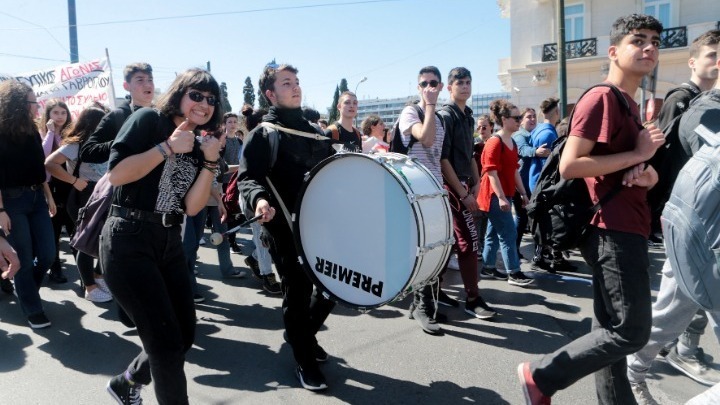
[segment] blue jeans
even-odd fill
[[[646,237],[639,235],[602,229],[592,226],[587,240],[581,248],[581,253],[593,272],[593,300],[594,316],[591,332],[573,341],[530,365],[534,381],[538,387],[545,395],[552,396],[556,391],[566,388],[587,375],[594,373],[599,404],[636,404],[628,379],[626,356],[643,348],[648,343],[651,327],[651,299],[648,268],[649,263]]]
[[[221,275],[224,277],[229,277],[233,271],[233,265],[230,254],[230,246],[227,237],[223,237],[223,240],[221,244],[217,246],[217,251]],[[213,231],[222,234],[228,230],[227,224],[221,222],[220,213],[217,206],[207,206],[206,209],[211,220]]]
[[[515,273],[520,271],[520,266],[518,253],[516,245],[516,228],[511,211],[505,212],[500,209],[498,198],[493,194],[491,198],[490,208],[488,213],[484,247],[482,255],[484,265],[489,268],[495,268],[495,260],[498,248],[498,241],[506,271],[509,273]]]
[[[194,271],[199,245],[199,241],[203,234],[207,213],[207,209],[203,208],[196,216],[187,216],[186,219],[182,245],[185,255],[190,277],[192,290],[193,294],[197,294],[197,282]]]
[[[2,190],[3,203],[11,222],[11,228],[8,240],[12,247],[17,251],[21,266],[14,278],[17,294],[21,308],[26,316],[43,313],[43,308],[39,293],[39,289],[45,272],[49,269],[54,259],[56,251],[52,224],[43,190],[41,188],[37,190],[23,189]]]

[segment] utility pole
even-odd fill
[[[565,36],[564,0],[558,0],[557,11],[558,33],[557,45],[558,59],[558,96],[561,108],[559,108],[560,116],[560,120],[566,116],[567,100],[567,88],[566,65]]]
[[[211,65],[210,61],[207,61],[206,64],[206,68],[207,72],[211,72]]]
[[[78,47],[77,32],[76,9],[75,4],[75,0],[68,0],[68,18],[69,32],[70,54],[70,59],[71,63],[78,63],[79,61]]]

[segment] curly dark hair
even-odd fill
[[[490,105],[491,117],[495,124],[502,128],[503,124],[502,121],[502,117],[509,118],[511,117],[511,111],[517,107],[505,99],[497,99],[492,101]]]
[[[14,140],[23,135],[33,135],[38,134],[28,101],[28,95],[33,92],[31,87],[16,80],[7,80],[0,83],[0,136],[7,137],[12,140]]]
[[[216,102],[211,119],[205,124],[197,127],[198,130],[214,130],[220,126],[223,114],[223,110],[220,104],[220,90],[219,85],[210,73],[202,69],[196,68],[192,68],[178,75],[165,93],[158,99],[157,108],[161,113],[169,117],[179,116],[183,115],[180,109],[181,101],[187,91],[191,89],[201,91],[210,92],[216,98]]]
[[[610,45],[615,46],[619,44],[631,31],[645,29],[656,31],[659,35],[663,30],[663,24],[653,17],[648,15],[634,13],[626,16],[620,17],[613,23],[610,34]]]
[[[377,115],[373,114],[368,116],[362,121],[361,126],[362,133],[369,136],[372,131],[372,127],[377,125],[382,122],[382,118]]]

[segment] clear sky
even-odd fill
[[[210,60],[212,73],[220,83],[226,81],[233,110],[238,111],[242,105],[242,88],[246,77],[250,76],[256,91],[258,77],[264,65],[275,58],[278,63],[290,63],[298,68],[305,105],[316,108],[324,114],[331,103],[335,86],[345,77],[351,90],[365,77],[357,92],[360,99],[403,97],[416,93],[416,78],[419,68],[428,65],[438,66],[444,78],[452,67],[465,66],[473,73],[473,93],[495,92],[502,90],[497,76],[498,60],[510,55],[510,22],[502,18],[496,0],[236,0],[156,0],[76,0],[80,62],[104,57],[106,47],[109,51],[117,97],[122,96],[122,68],[130,62],[143,61],[153,65],[156,87],[164,91],[177,73],[190,67],[204,67]],[[55,66],[69,60],[67,0],[0,0],[0,73],[16,74]]]

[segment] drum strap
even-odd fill
[[[285,217],[289,226],[290,226],[292,232],[292,220],[290,213],[279,194],[277,190],[268,176],[267,175],[266,180],[268,184],[276,198]]]
[[[284,127],[279,125],[268,122],[263,122],[259,124],[260,126],[276,130],[277,131],[281,131],[290,134],[308,138],[323,141],[327,140],[331,140],[331,138],[315,133],[309,133],[289,128]]]

